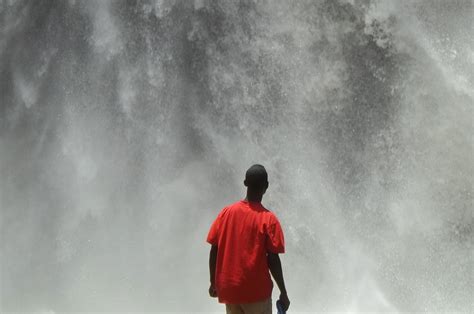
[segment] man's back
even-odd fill
[[[276,253],[284,253],[284,242],[283,233],[279,221],[273,213],[263,207],[260,202],[250,202],[246,200],[242,200],[226,207],[221,211],[211,227],[207,239],[210,244],[218,246],[216,270],[216,286],[219,302],[231,304],[256,302],[270,297],[273,286],[268,268],[267,257],[267,252]]]
[[[247,188],[246,198],[227,207],[222,210],[212,225],[206,241],[212,245],[209,255],[209,267],[210,277],[209,296],[218,297],[220,303],[225,303],[227,313],[257,313],[268,314],[272,312],[271,296],[273,285],[269,272],[277,284],[280,291],[279,303],[285,312],[289,307],[290,303],[285,286],[279,253],[284,253],[284,241],[282,229],[276,216],[261,205],[262,198],[269,186],[268,175],[263,165],[255,164],[246,171],[244,184]]]

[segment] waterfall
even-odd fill
[[[0,0],[0,310],[39,313],[58,313],[70,311],[165,311],[200,312],[223,311],[223,307],[208,296],[208,246],[205,241],[209,226],[221,208],[244,197],[244,171],[253,163],[262,163],[268,169],[270,186],[262,202],[278,216],[285,230],[287,253],[281,256],[292,312],[422,312],[469,311],[474,307],[472,182],[473,178],[472,132],[474,92],[472,2],[468,0],[371,1],[367,0],[218,0],[87,0]]]

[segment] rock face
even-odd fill
[[[473,175],[472,144],[473,62],[471,1],[381,1],[305,0],[297,1],[207,0],[33,1],[0,1],[0,310],[36,312],[95,311],[218,311],[223,309],[207,297],[207,249],[204,241],[208,227],[220,208],[246,194],[242,183],[245,171],[252,163],[263,163],[269,172],[270,187],[263,202],[279,216],[285,228],[288,254],[282,260],[294,311],[408,312],[467,311],[473,308],[472,241],[473,237],[472,192]]]

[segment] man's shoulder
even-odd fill
[[[231,203],[225,206],[222,210],[222,211],[227,210],[225,211],[230,210],[231,210],[235,208],[240,207],[242,206],[242,202],[241,201],[238,201]]]
[[[230,212],[239,210],[248,206],[247,202],[243,200],[239,200],[239,201],[234,202],[224,207],[221,211],[221,213]],[[268,216],[277,219],[277,218],[274,212],[266,207],[262,204],[260,203],[258,211],[261,213],[265,214],[265,216]]]
[[[221,215],[226,214],[224,213],[230,212],[241,206],[240,201],[238,201],[227,205],[221,209],[220,214]]]
[[[264,209],[265,214],[271,221],[275,221],[279,222],[279,220],[276,214],[271,210],[267,208],[262,206]]]

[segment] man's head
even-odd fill
[[[262,165],[256,164],[250,167],[247,171],[245,177],[244,184],[248,189],[248,191],[257,194],[263,195],[268,187],[268,177],[267,173],[265,169]]]

